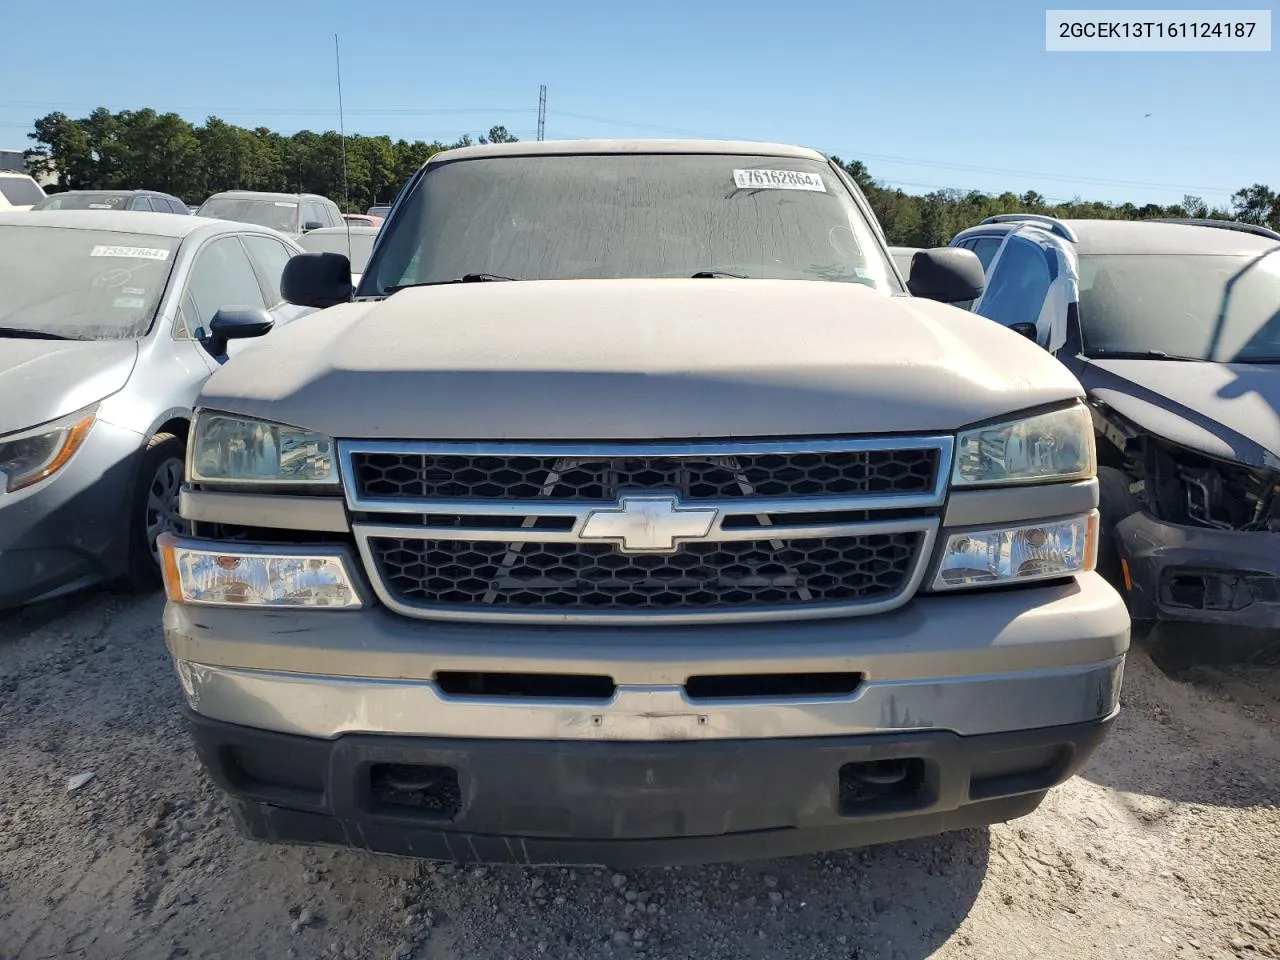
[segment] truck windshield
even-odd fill
[[[1080,320],[1086,354],[1099,358],[1164,354],[1170,357],[1228,362],[1280,363],[1280,248],[1264,255],[1122,255],[1088,254],[1080,256]]]
[[[889,293],[899,291],[879,243],[847,188],[824,163],[806,159],[708,154],[617,154],[565,156],[504,156],[453,161],[428,171],[383,230],[387,235],[360,286],[360,296],[384,296],[394,287],[451,281],[472,273],[523,279],[677,278],[703,274],[729,274],[761,279],[797,279],[861,283]]]

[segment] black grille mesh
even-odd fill
[[[686,500],[875,494],[925,494],[933,491],[940,452],[935,448],[823,453],[758,454],[726,456],[563,458],[544,456],[446,455],[411,453],[353,453],[354,480],[360,496],[382,499],[528,500],[543,497],[555,500],[615,500],[623,490],[673,490]]]
[[[905,588],[921,545],[922,533],[912,532],[808,539],[690,542],[671,554],[625,554],[608,544],[373,538],[369,544],[384,585],[399,602],[412,606],[593,612],[606,610],[657,611],[676,609],[714,609],[858,602],[893,598]]]

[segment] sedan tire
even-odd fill
[[[145,452],[139,473],[139,481],[132,497],[127,580],[135,587],[141,589],[154,589],[161,581],[157,539],[164,532],[186,534],[190,526],[179,515],[179,496],[185,468],[185,443],[180,437],[162,432],[151,439]]]

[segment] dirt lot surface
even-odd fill
[[[453,869],[351,852],[250,844],[234,834],[218,793],[199,771],[178,716],[179,690],[160,637],[161,598],[117,596],[102,592],[60,603],[56,609],[0,615],[0,959],[52,958],[424,958],[482,960],[534,958],[886,958],[1020,958],[1280,957],[1280,681],[1275,670],[1201,674],[1194,683],[1171,682],[1135,651],[1127,673],[1122,720],[1084,774],[1053,793],[1036,814],[1011,824],[856,852],[722,867],[635,871],[492,868]]]

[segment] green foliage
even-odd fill
[[[1116,205],[1074,199],[1070,202],[1051,204],[1040,193],[1030,191],[1020,196],[1008,193],[996,196],[974,191],[943,190],[921,195],[912,195],[875,181],[860,161],[843,162],[837,157],[833,157],[861,187],[882,225],[891,244],[918,247],[944,246],[958,231],[979,223],[984,218],[1002,213],[1025,212],[1045,214],[1065,219],[1148,219],[1160,217],[1184,217],[1237,219],[1280,229],[1280,195],[1260,183],[1233,194],[1231,211],[1209,208],[1200,197],[1186,195],[1180,203],[1168,205],[1148,204],[1139,207],[1131,203]]]
[[[397,140],[384,136],[349,135],[346,142],[346,184],[344,190],[342,137],[336,131],[302,131],[287,137],[266,128],[246,129],[211,116],[201,125],[193,125],[174,113],[158,114],[152,109],[114,113],[101,107],[79,120],[54,112],[35,121],[27,161],[30,172],[55,176],[59,189],[157,189],[196,204],[215,193],[231,189],[316,193],[330,197],[349,211],[361,212],[373,204],[392,202],[403,183],[434,153],[473,143],[468,135],[453,143]],[[517,140],[502,125],[495,125],[480,142],[504,143]]]
[[[320,193],[353,211],[363,211],[376,202],[390,203],[407,180],[435,152],[473,144],[466,134],[454,143],[395,140],[385,136],[351,135],[346,142],[346,182],[344,190],[342,137],[335,131],[301,131],[288,137],[265,128],[245,129],[211,117],[197,127],[173,113],[158,114],[152,109],[114,113],[100,107],[78,121],[56,111],[35,121],[28,161],[31,172],[53,174],[61,189],[116,189],[142,187],[170,192],[193,204],[226,189]],[[1177,204],[1116,205],[1080,200],[1051,204],[1038,192],[992,194],[945,189],[917,196],[878,182],[860,160],[844,162],[834,157],[862,189],[893,244],[922,247],[945,245],[957,232],[997,213],[1032,212],[1067,218],[1144,219],[1156,217],[1210,217],[1241,220],[1280,229],[1280,194],[1259,183],[1235,192],[1230,211],[1209,208],[1200,197],[1187,195]],[[494,125],[479,143],[515,142],[505,126]]]

